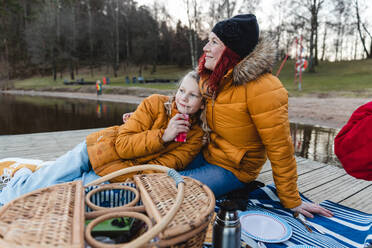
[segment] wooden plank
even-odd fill
[[[340,202],[346,198],[354,195],[361,190],[372,183],[362,180],[358,180],[346,174],[345,175],[327,183],[314,188],[304,193],[304,195],[316,202],[322,201],[326,199],[335,202]],[[372,203],[372,198],[370,197],[370,206],[368,210],[371,213]]]
[[[12,157],[31,158],[46,160],[53,160],[70,150],[78,144],[84,141],[86,136],[91,133],[101,129],[86,129],[84,130],[78,130],[54,132],[40,133],[20,135],[10,135],[0,136],[0,158]]]
[[[328,166],[323,164],[314,162],[303,158],[297,157],[296,156],[297,168],[297,173],[299,176],[299,178],[303,175],[310,172],[321,169]],[[270,184],[273,183],[272,170],[270,161],[268,160],[263,167],[259,176],[257,180],[261,181],[266,184]]]
[[[334,180],[345,175],[345,173],[343,170],[339,170],[331,167],[332,166],[325,166],[323,168],[311,171],[311,172],[300,175],[298,181],[298,187],[300,191],[300,192],[304,193],[310,190],[328,182],[332,180]]]
[[[371,198],[372,194],[372,182],[370,182],[370,184],[357,193],[342,200],[339,203],[348,207],[358,209],[362,211],[372,213],[371,209],[372,207],[372,202]]]

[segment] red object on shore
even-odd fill
[[[347,123],[336,136],[335,141],[335,153],[339,159],[347,173],[357,178],[372,181],[372,101],[363,105],[356,110],[355,110]]]
[[[186,132],[182,132],[180,133],[175,137],[175,141],[178,142],[186,142],[187,133]],[[189,115],[187,114],[183,114],[183,119],[187,121],[189,120]]]

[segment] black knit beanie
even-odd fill
[[[251,14],[245,14],[243,15],[237,15],[233,17],[219,22],[213,27],[212,32],[216,34],[219,39],[229,48],[243,58],[252,52],[258,42],[259,36],[259,29],[257,21],[255,15]]]

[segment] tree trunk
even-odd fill
[[[4,46],[5,52],[4,50],[5,55],[6,67],[7,80],[9,81],[11,77],[10,68],[9,57],[9,53],[8,46],[6,38],[4,40]]]
[[[314,22],[315,28],[314,26],[315,31],[315,35],[314,50],[315,52],[314,57],[314,62],[316,67],[318,64],[318,24],[319,26],[318,21],[318,16],[316,13],[315,18],[315,24]]]
[[[53,80],[56,81],[57,77],[57,68],[56,63],[53,59]]]
[[[359,36],[361,40],[365,54],[367,55],[367,58],[371,58],[372,55],[368,51],[366,47],[365,37],[363,37],[361,27],[361,21],[360,17],[358,4],[358,0],[355,0],[355,7],[357,19],[357,27],[359,34]]]
[[[157,69],[157,64],[154,62],[152,66],[151,74],[155,73]]]
[[[337,28],[337,34],[335,46],[335,61],[338,61],[338,55],[340,47],[340,39],[342,39],[341,35],[341,31],[339,30],[341,30],[340,25],[341,27],[341,23],[340,22]]]
[[[142,76],[142,64],[140,64],[139,67],[139,72],[138,70],[139,76]]]
[[[309,72],[314,73],[315,71],[315,67],[314,50],[315,52],[314,46],[315,40],[314,42],[315,37],[316,27],[316,0],[313,0],[313,2],[310,8],[311,15],[310,26],[310,44],[309,50],[310,54],[309,55],[310,59]]]
[[[354,45],[354,60],[358,59],[357,58],[357,54],[358,40],[358,35],[356,35]],[[372,43],[371,41],[371,45],[372,47]]]
[[[74,66],[72,61],[70,61],[70,76],[71,80],[74,80],[75,79],[74,72]]]
[[[340,41],[340,45],[339,43],[340,47],[340,61],[344,60],[343,59],[343,42],[345,38],[341,38]],[[341,37],[344,37],[344,25],[342,25],[341,30]]]
[[[197,64],[196,62],[195,53],[194,41],[193,37],[192,28],[192,18],[190,14],[190,7],[189,0],[187,0],[186,2],[187,8],[188,24],[188,38],[190,49],[190,54],[191,58],[192,68],[195,68]]]
[[[325,27],[323,39],[322,44],[323,42],[322,46],[322,50],[321,61],[324,61],[326,46],[327,30],[327,25],[325,22]]]
[[[88,17],[88,26],[89,52],[89,56],[90,60],[89,64],[90,72],[91,77],[93,77],[93,65],[94,61],[93,54],[93,39],[92,35],[93,31],[92,32],[93,22],[92,13],[90,3],[90,1],[86,1],[87,5]]]
[[[117,77],[118,75],[118,70],[120,62],[119,59],[119,15],[120,11],[119,6],[119,0],[116,0],[116,4],[115,25],[115,38],[116,36],[115,43],[115,59],[114,72],[114,76]]]
[[[198,27],[198,18],[197,7],[197,3],[198,2],[194,1],[194,30],[193,34],[194,50],[194,56],[195,62],[194,60],[193,68],[195,68],[197,67],[198,55],[198,37],[197,33]]]
[[[75,2],[73,2],[72,5],[72,44],[70,54],[70,76],[71,80],[74,80],[75,78],[74,72],[75,68],[74,64],[75,60],[76,46],[76,9]]]
[[[313,28],[311,28],[310,37],[310,45],[309,49],[310,55],[309,54],[310,58],[308,59],[310,59],[309,72],[314,73],[315,71],[315,67],[313,55],[314,47],[314,32]]]

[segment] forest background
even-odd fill
[[[69,80],[75,80],[80,71],[84,70],[92,77],[103,68],[115,77],[122,75],[130,68],[135,67],[138,75],[142,75],[143,69],[149,69],[151,74],[155,74],[160,65],[175,65],[181,68],[194,68],[202,52],[202,48],[206,41],[208,33],[216,22],[239,13],[260,13],[258,18],[262,25],[261,34],[271,37],[275,42],[279,52],[279,62],[288,54],[290,59],[295,59],[295,38],[302,38],[303,51],[302,56],[307,58],[309,63],[308,72],[317,72],[317,66],[323,62],[331,62],[363,60],[372,61],[372,25],[370,20],[371,8],[371,0],[271,0],[272,8],[266,11],[264,4],[265,0],[212,0],[208,1],[196,0],[176,0],[179,4],[179,12],[185,12],[187,18],[181,21],[177,17],[177,13],[169,13],[166,3],[157,1],[144,5],[132,0],[0,0],[0,82],[5,82],[20,78],[28,78],[37,75],[51,77],[54,81],[68,74]]]

